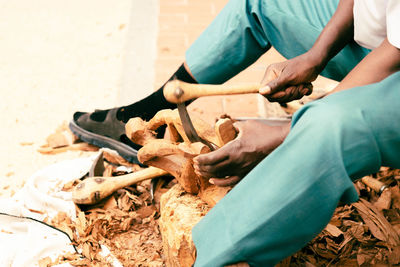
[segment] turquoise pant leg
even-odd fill
[[[350,202],[359,199],[351,181],[376,171],[383,165],[400,168],[400,112],[398,105],[400,101],[400,73],[391,76],[380,83],[340,92],[309,104],[295,114],[291,131],[284,143],[259,164],[193,228],[192,235],[197,251],[197,258],[195,266],[222,266],[246,260],[251,266],[271,266],[300,249],[324,228],[331,218],[339,200]]]
[[[320,33],[335,11],[339,0],[230,0],[221,12],[210,25],[192,45],[186,53],[186,60],[191,71],[198,82],[203,83],[222,83],[234,76],[254,62],[272,46],[287,58],[292,58],[309,50]],[[329,63],[321,74],[327,77],[340,80],[370,51],[359,46],[354,42],[345,48],[335,57]]]

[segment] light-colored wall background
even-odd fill
[[[104,0],[34,0],[0,0],[0,120],[1,124],[0,153],[0,195],[2,188],[20,184],[35,171],[56,161],[77,156],[73,153],[65,153],[55,156],[44,156],[37,153],[36,149],[54,129],[64,121],[69,121],[76,110],[91,111],[97,108],[107,108],[139,99],[153,90],[155,48],[158,10],[157,0],[120,0],[116,1]],[[21,143],[34,143],[31,145],[21,145]]]
[[[124,105],[129,104],[136,100],[142,99],[154,90],[154,84],[155,76],[154,63],[156,59],[156,42],[158,31],[158,15],[159,11],[158,0],[131,0],[131,10],[124,50],[124,55],[122,72],[121,87],[117,99],[117,105]]]

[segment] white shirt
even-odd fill
[[[395,47],[400,48],[400,0],[354,0],[354,6],[353,10],[354,16],[354,38],[357,43],[362,46],[369,49],[373,49],[379,46],[387,36],[389,42]]]

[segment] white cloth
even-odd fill
[[[0,266],[20,267],[25,266],[38,266],[38,262],[43,258],[50,257],[54,260],[59,255],[69,252],[74,252],[74,250],[69,239],[65,234],[38,222],[32,220],[8,216],[6,215],[0,215],[0,252]],[[70,266],[69,264],[63,266]]]
[[[18,216],[33,218],[40,221],[47,217],[51,218],[55,216],[60,212],[65,212],[72,220],[76,220],[76,212],[74,203],[72,201],[72,193],[62,191],[63,186],[67,183],[80,178],[87,174],[94,161],[95,157],[71,160],[58,163],[39,171],[29,178],[22,189],[11,198],[7,199],[0,199],[0,213]],[[0,266],[20,267],[31,266],[37,266],[40,259],[48,257],[54,260],[60,255],[75,251],[68,237],[63,233],[41,223],[33,220],[14,217],[2,214],[0,214]],[[102,246],[102,254],[104,261],[110,263],[116,267],[122,267],[121,263],[113,256],[107,248]],[[61,264],[60,266],[72,266],[69,264]]]
[[[373,49],[379,46],[386,37],[393,46],[400,48],[400,33],[399,29],[400,25],[400,0],[354,0],[354,6],[353,10],[354,16],[354,38],[357,43],[362,46],[369,49]]]

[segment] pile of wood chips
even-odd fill
[[[61,256],[54,262],[47,258],[41,260],[41,266],[50,266],[68,261],[74,266],[112,266],[107,259],[101,256],[100,244],[107,246],[115,257],[125,266],[165,266],[166,260],[163,255],[162,242],[158,224],[158,219],[160,215],[159,204],[160,195],[168,189],[162,188],[157,192],[154,205],[149,194],[150,185],[149,180],[139,184],[119,190],[106,200],[94,206],[86,207],[77,207],[77,222],[72,222],[66,215],[61,213],[49,223],[69,234],[80,254],[69,254]],[[392,266],[400,264],[400,192],[399,188],[400,178],[400,170],[395,170],[383,167],[374,177],[390,186],[381,194],[376,193],[359,181],[354,184],[360,195],[360,201],[351,205],[341,205],[337,208],[329,225],[302,250],[282,261],[278,267],[295,266]],[[138,169],[140,167],[128,163],[121,158],[105,153],[106,165],[104,176],[118,175],[125,174],[117,171],[116,166],[124,165]],[[42,153],[59,153],[58,143],[47,147],[42,147]],[[68,141],[67,149],[75,149],[74,141]],[[93,148],[79,143],[83,150]],[[65,186],[66,191],[71,190],[74,184]],[[60,132],[65,130],[64,126]],[[62,148],[60,152],[66,150]]]
[[[81,254],[67,254],[60,257],[55,261],[52,262],[49,258],[42,259],[40,266],[50,266],[67,262],[74,266],[114,266],[111,264],[112,258],[102,256],[100,245],[105,245],[117,259],[121,262],[123,266],[163,266],[164,262],[162,250],[162,243],[157,221],[159,214],[158,205],[154,205],[151,200],[149,190],[150,184],[148,180],[141,183],[119,190],[106,200],[98,204],[91,206],[77,206],[77,220],[74,222],[63,213],[59,213],[58,216],[47,222],[68,234],[73,242],[72,243]],[[124,173],[116,171],[114,165],[108,164],[104,173],[110,173],[110,169],[115,169],[111,173],[113,175],[120,175]],[[64,191],[70,191],[76,184],[71,184],[64,187]]]

